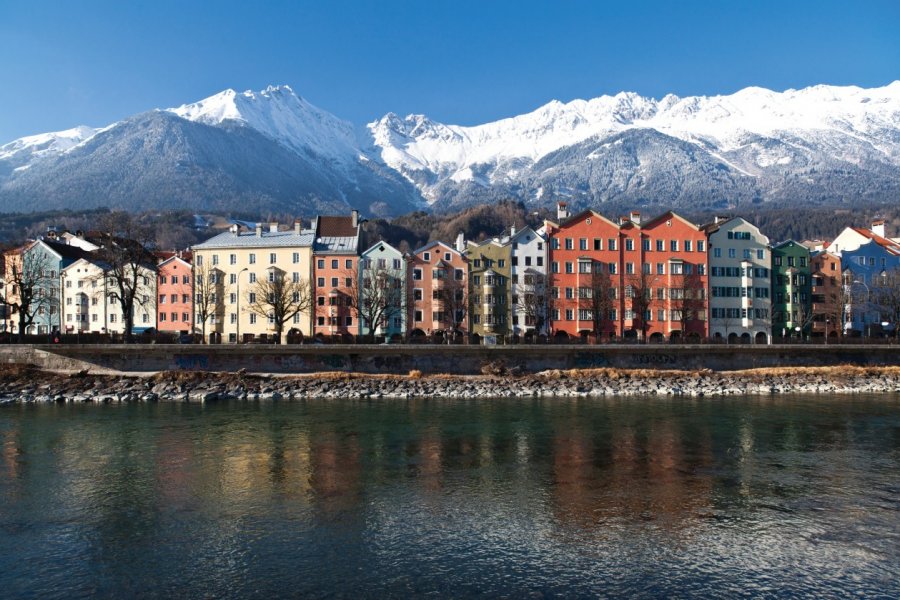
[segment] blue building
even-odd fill
[[[407,260],[401,252],[386,242],[378,242],[361,254],[359,262],[358,277],[359,278],[357,303],[359,332],[360,336],[376,335],[389,339],[393,336],[404,336],[407,330],[408,307],[407,296]]]

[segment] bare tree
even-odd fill
[[[268,277],[259,279],[252,283],[246,293],[248,310],[260,317],[268,320],[274,327],[277,340],[281,343],[285,324],[292,320],[296,315],[309,312],[313,305],[313,290],[309,281],[302,278],[289,279],[284,272],[278,269],[270,269]]]
[[[536,333],[540,333],[544,328],[547,318],[550,302],[546,276],[540,272],[529,270],[524,275],[522,284],[516,286],[518,294],[518,305],[522,314],[524,314],[526,321],[525,325],[534,327]]]
[[[693,270],[690,274],[681,275],[675,284],[680,287],[670,288],[670,304],[675,312],[675,316],[680,324],[682,336],[685,340],[690,333],[699,333],[697,324],[702,322],[706,314],[707,307],[706,288],[700,275]]]
[[[199,256],[193,267],[194,278],[193,276],[194,286],[193,292],[194,300],[194,311],[200,322],[203,342],[207,341],[206,330],[207,324],[213,316],[217,315],[223,299],[224,290],[221,272]]]
[[[54,308],[55,299],[51,294],[53,279],[49,276],[53,270],[51,262],[46,254],[38,252],[31,252],[31,246],[26,246],[19,249],[10,251],[5,256],[7,271],[6,285],[8,289],[5,302],[9,308],[10,316],[18,314],[18,337],[21,342],[28,327],[33,324],[38,314],[45,310],[49,311]]]
[[[596,262],[592,264],[592,272],[580,276],[579,286],[577,293],[578,310],[589,312],[592,324],[591,331],[598,342],[604,331],[609,335],[611,331],[609,315],[615,304],[615,289],[608,274],[602,272],[602,263]]]
[[[103,265],[103,275],[109,285],[107,292],[108,300],[117,301],[121,308],[125,342],[130,342],[133,337],[135,308],[139,306],[149,310],[155,306],[156,297],[155,288],[151,287],[151,281],[155,282],[156,259],[151,250],[155,238],[152,229],[139,223],[129,214],[122,212],[112,212],[101,221],[100,248],[94,253]]]
[[[884,271],[877,286],[874,291],[875,300],[880,310],[882,318],[888,322],[890,326],[894,326],[894,336],[900,339],[900,269],[895,268],[887,271]]]
[[[464,273],[461,269],[457,269],[447,266],[443,277],[434,291],[434,299],[438,301],[443,315],[443,321],[454,334],[459,330],[467,317],[470,302],[469,291]],[[448,335],[448,343],[450,338]]]
[[[369,337],[372,341],[379,330],[387,331],[394,318],[403,315],[405,308],[404,284],[407,272],[402,268],[396,269],[387,266],[387,261],[380,263],[376,260],[362,259],[361,274],[354,272],[345,275],[354,282],[353,297],[356,299],[354,309],[361,324],[367,328]]]
[[[656,280],[656,276],[642,271],[641,272],[626,276],[626,296],[630,301],[630,305],[633,315],[632,323],[638,322],[642,341],[646,341],[648,324],[647,318],[647,313],[651,304],[651,299],[652,289]]]

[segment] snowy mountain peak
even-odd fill
[[[310,152],[343,162],[354,162],[358,155],[356,134],[353,125],[313,105],[299,96],[288,85],[270,86],[260,92],[248,91],[238,93],[229,89],[199,101],[166,110],[185,119],[214,126],[222,126],[230,123],[250,127],[295,150]]]
[[[43,156],[63,153],[93,137],[100,130],[85,126],[79,126],[74,128],[62,131],[40,134],[21,138],[0,146],[0,159],[32,157],[37,158]]]

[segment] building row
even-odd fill
[[[436,241],[406,253],[381,240],[366,244],[364,226],[355,210],[348,216],[317,216],[309,223],[236,225],[186,252],[152,253],[153,259],[135,266],[131,320],[135,333],[147,329],[199,334],[213,342],[249,342],[263,339],[298,340],[312,336],[334,339],[366,338],[463,338],[490,343],[537,336],[602,341],[620,339],[659,341],[706,338],[761,343],[796,337],[835,337],[848,334],[870,335],[896,332],[900,300],[891,302],[891,289],[900,288],[900,242],[886,237],[883,220],[867,228],[847,228],[831,241],[771,241],[755,225],[740,217],[717,219],[700,226],[671,211],[646,220],[636,211],[613,220],[591,209],[569,215],[565,202],[558,203],[556,220],[547,220],[539,229],[511,227],[504,235],[476,242],[459,235],[452,243]],[[121,305],[120,278],[103,259],[103,240],[89,234],[50,234],[4,255],[6,310],[0,327],[15,333],[24,321],[27,333],[69,332],[123,333],[126,321]],[[35,314],[23,321],[18,313],[25,291],[32,297],[28,309]],[[24,281],[30,265],[32,281]]]

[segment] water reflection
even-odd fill
[[[771,590],[773,576],[794,582],[793,593],[898,591],[900,424],[898,398],[681,401],[549,401],[238,404],[210,406],[11,407],[0,412],[0,585],[18,595],[281,595],[333,590],[342,594],[415,595],[429,592],[486,595],[497,593],[685,595]]]

